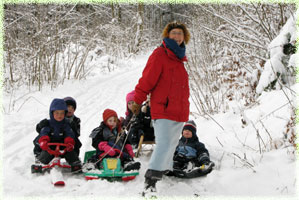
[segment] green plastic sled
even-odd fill
[[[101,169],[95,169],[84,173],[85,177],[86,180],[90,180],[102,178],[110,181],[121,180],[126,181],[133,180],[140,173],[137,171],[123,171],[122,167],[121,166],[121,162],[119,158],[105,158],[101,161],[100,168]],[[92,156],[96,154],[96,153],[95,149],[94,151],[87,151],[85,154],[84,158],[84,162],[86,163],[88,159]]]

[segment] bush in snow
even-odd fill
[[[297,36],[296,29],[296,17],[291,15],[287,22],[283,27],[279,35],[270,43],[268,48],[270,52],[270,59],[266,61],[266,62],[257,86],[256,91],[259,95],[262,91],[266,90],[281,89],[282,85],[294,85],[295,81],[296,72],[295,67],[296,66],[295,59],[298,56],[295,53],[295,44]]]

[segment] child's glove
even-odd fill
[[[174,159],[174,161],[183,162],[188,162],[188,160],[186,156],[180,153],[177,153],[174,157],[173,161]]]
[[[64,143],[68,146],[66,146],[66,150],[69,152],[73,151],[75,142],[73,138],[69,137],[67,137],[64,139]]]
[[[135,155],[133,151],[133,149],[131,145],[130,144],[126,144],[125,147],[125,148],[130,156],[133,158]]]
[[[107,142],[100,142],[98,146],[99,150],[103,151],[109,155],[109,156],[113,156],[117,153],[115,151],[112,147],[107,144]]]
[[[47,136],[42,136],[41,139],[40,137],[38,141],[41,149],[45,151],[48,149],[48,144],[47,144],[50,140],[49,136],[45,135]]]
[[[133,114],[138,115],[140,111],[141,107],[141,105],[136,103],[135,101],[132,106],[132,110]]]

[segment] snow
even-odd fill
[[[131,199],[139,199],[143,188],[144,176],[152,152],[144,151],[140,157],[135,160],[142,162],[140,174],[136,179],[129,182],[109,182],[105,180],[98,180],[86,181],[82,175],[64,175],[66,186],[62,188],[56,188],[52,186],[50,174],[39,175],[31,173],[30,167],[34,161],[32,140],[36,137],[35,125],[41,120],[49,117],[49,106],[53,98],[62,98],[70,95],[76,99],[77,105],[76,115],[81,118],[81,139],[82,145],[80,157],[82,161],[84,151],[93,150],[89,136],[93,128],[97,127],[102,120],[102,113],[104,109],[109,108],[114,109],[120,117],[125,115],[125,97],[127,93],[134,89],[149,56],[150,52],[144,55],[133,58],[129,61],[130,65],[124,66],[120,69],[106,74],[95,73],[86,80],[75,81],[69,80],[54,90],[44,87],[42,91],[28,93],[25,88],[20,88],[12,94],[3,93],[3,175],[2,191],[4,199],[29,198],[65,198],[108,199],[112,198]],[[185,180],[172,177],[164,177],[162,181],[157,183],[158,196],[162,198],[169,198],[173,199],[180,198],[195,198],[194,194],[198,194],[202,199],[229,199],[233,198],[244,199],[297,199],[296,156],[293,152],[293,148],[283,139],[283,132],[290,116],[291,111],[288,98],[294,100],[290,91],[281,91],[263,92],[259,98],[257,104],[243,111],[235,109],[225,113],[221,113],[211,116],[214,120],[201,118],[189,117],[196,121],[198,137],[206,146],[210,153],[211,160],[216,164],[215,170],[206,177]],[[191,102],[191,112],[196,112],[193,102]],[[256,137],[258,129],[263,142]],[[245,126],[240,120],[244,118],[247,123]],[[266,127],[271,136],[270,137],[263,127]],[[155,148],[150,145],[144,148],[150,149]],[[272,144],[279,144],[277,150]],[[291,88],[296,91],[297,84]]]

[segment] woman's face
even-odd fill
[[[169,38],[175,40],[179,46],[183,43],[184,39],[184,33],[182,29],[178,28],[176,28],[172,29],[169,33]]]

